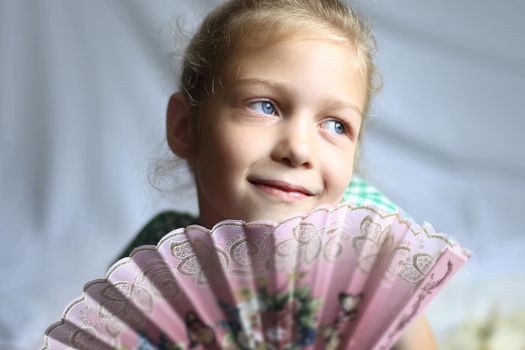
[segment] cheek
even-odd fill
[[[339,157],[334,157],[326,164],[325,169],[325,179],[330,192],[330,198],[336,202],[340,200],[344,192],[351,180],[353,174],[354,166],[354,162],[353,158],[338,156]]]
[[[233,163],[241,165],[248,166],[255,162],[265,155],[269,154],[269,145],[268,141],[272,137],[259,128],[250,127],[235,125],[230,125],[229,127],[225,128],[221,131],[221,140],[220,144],[222,149],[221,150]]]
[[[207,140],[202,143],[203,147],[203,152],[200,158],[208,165],[202,164],[217,176],[226,177],[233,181],[233,177],[242,176],[245,172],[256,152],[253,148],[253,140],[249,135],[238,128],[225,125],[217,128],[207,135]]]
[[[244,163],[244,154],[241,152],[244,148],[243,139],[234,133],[233,134],[230,129],[229,131],[217,136],[218,140],[212,147],[214,146],[216,155],[219,159],[215,160],[227,164],[228,167],[232,168],[236,168]]]

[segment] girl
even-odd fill
[[[165,213],[154,219],[128,248],[124,255],[137,245],[157,243],[158,237],[152,231],[165,233],[174,228],[196,223],[211,229],[220,220],[231,219],[280,221],[299,212],[307,212],[322,204],[336,204],[340,202],[353,175],[374,84],[375,71],[372,57],[374,42],[372,35],[353,11],[336,0],[232,0],[224,3],[208,15],[185,52],[179,92],[171,96],[167,112],[167,141],[173,153],[187,162],[196,182],[200,219],[169,213]],[[418,320],[399,343],[399,349],[435,349],[432,337],[424,320]]]

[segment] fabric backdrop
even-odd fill
[[[154,213],[169,208],[197,212],[192,189],[172,195],[155,192],[147,181],[153,163],[168,153],[164,133],[164,114],[168,97],[176,88],[176,54],[181,46],[174,38],[178,22],[189,32],[218,1],[146,0],[35,1],[0,0],[0,277],[0,349],[32,349],[41,344],[46,326],[58,320],[67,303],[81,294],[84,282],[103,276],[112,259]],[[525,195],[524,83],[525,73],[525,2],[514,0],[483,2],[473,0],[457,1],[378,0],[356,2],[358,9],[373,25],[378,40],[378,65],[384,79],[384,88],[374,103],[363,149],[361,173],[419,221],[427,220],[440,230],[454,235],[475,254],[466,267],[432,304],[427,312],[443,349],[475,349],[483,337],[496,349],[522,349],[525,345],[525,277],[523,266],[525,247],[524,199]],[[183,172],[176,176],[183,187],[188,175]]]

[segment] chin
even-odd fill
[[[273,210],[269,209],[264,211],[260,211],[255,213],[248,213],[243,216],[242,220],[246,222],[261,221],[270,221],[274,222],[279,223],[291,217],[305,214],[314,208],[308,208],[304,209],[291,207],[285,209]]]

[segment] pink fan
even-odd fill
[[[396,214],[385,214],[371,207],[353,207],[347,203],[334,207],[320,207],[304,216],[293,217],[279,224],[263,222],[222,221],[211,230],[195,225],[171,231],[156,246],[143,246],[135,249],[130,256],[115,263],[108,272],[106,278],[86,283],[83,296],[67,306],[61,321],[50,326],[46,331],[44,349],[296,349],[388,349],[397,339],[406,325],[420,312],[469,257],[469,253],[447,236],[436,232],[428,225],[423,227],[402,219]]]

